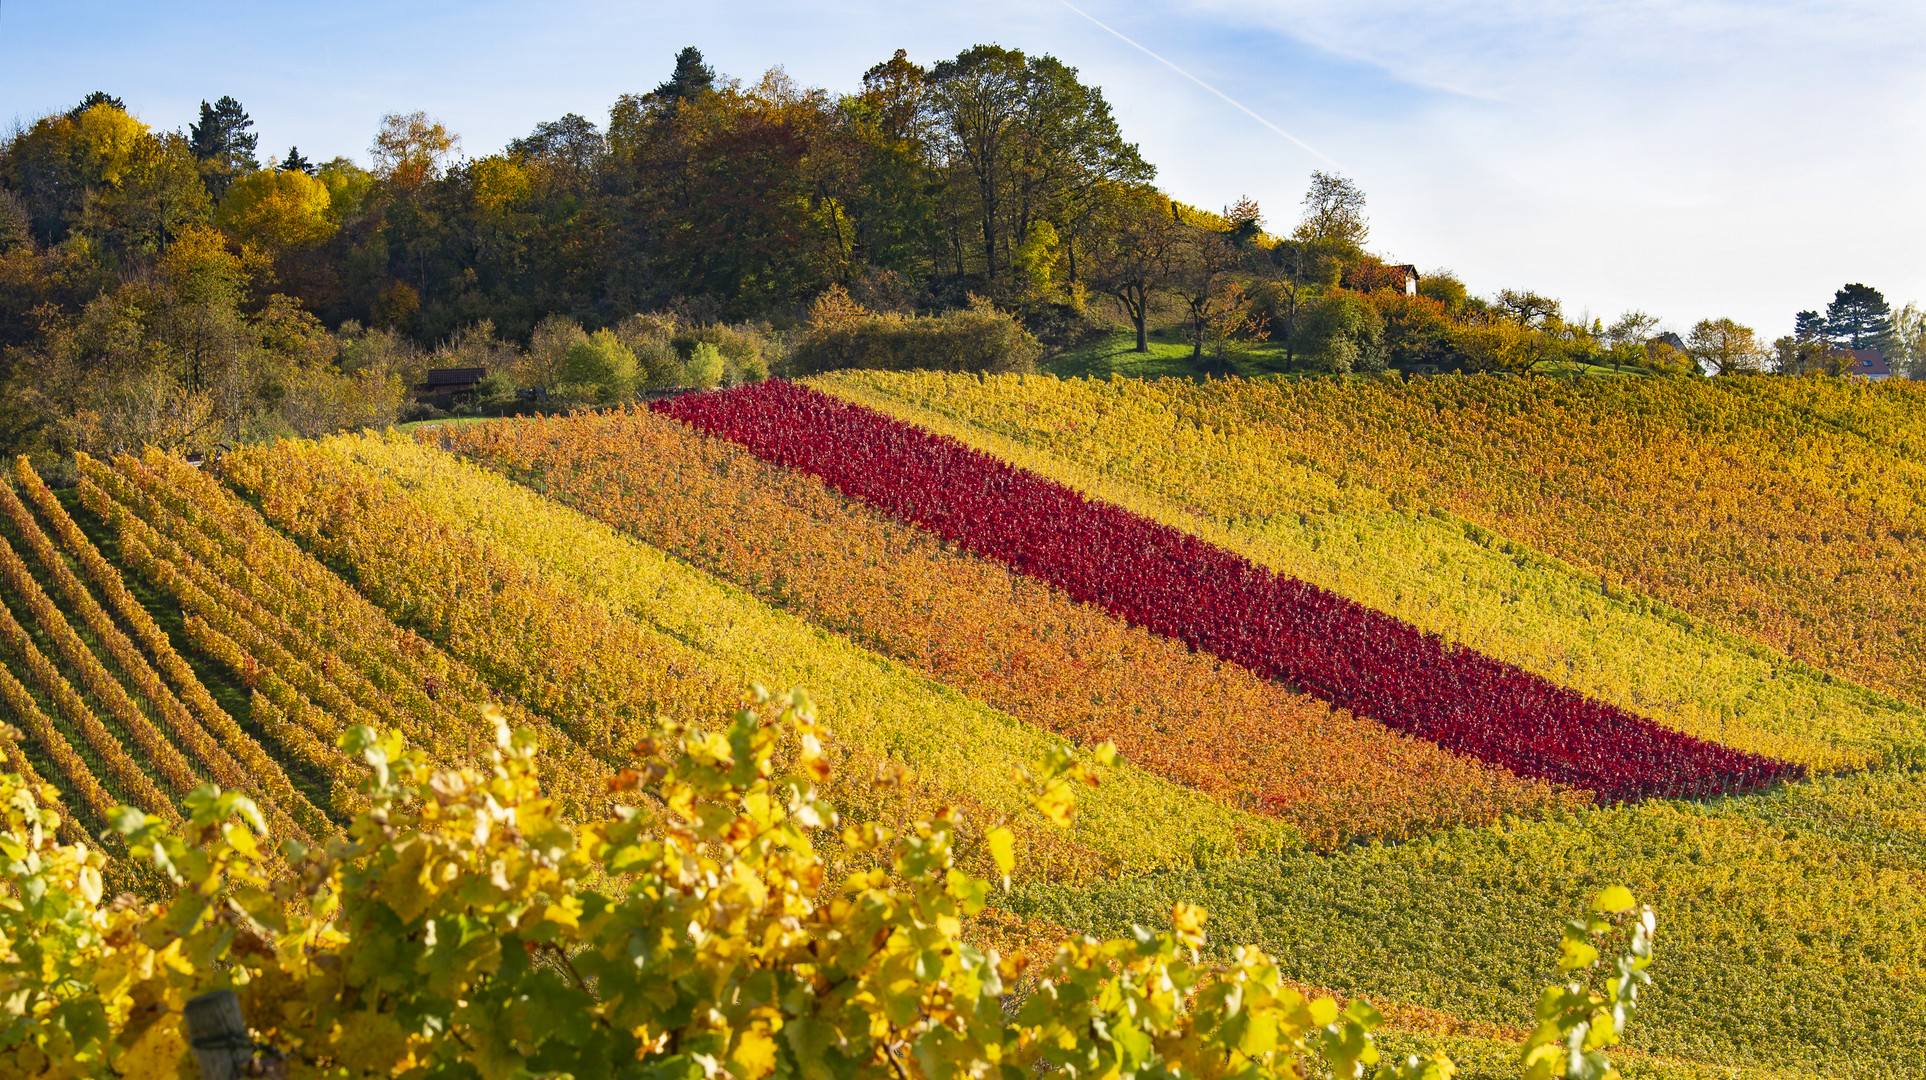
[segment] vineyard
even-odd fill
[[[1212,956],[1258,945],[1289,984],[1369,1002],[1388,1017],[1386,1048],[1453,1054],[1466,1077],[1510,1076],[1540,988],[1558,978],[1558,925],[1606,886],[1624,884],[1658,910],[1662,953],[1619,1065],[1626,1077],[1904,1077],[1926,1047],[1926,661],[1919,555],[1926,514],[1926,404],[1914,389],[1799,380],[1098,381],[869,372],[761,383],[597,413],[243,447],[203,469],[158,453],[75,460],[76,486],[55,492],[21,458],[0,483],[0,743],[9,768],[62,793],[61,841],[103,846],[109,890],[152,894],[163,875],[110,830],[120,805],[187,828],[203,781],[252,798],[272,836],[333,845],[370,805],[354,729],[386,732],[426,767],[501,769],[496,717],[527,734],[556,814],[583,823],[621,815],[618,772],[673,719],[719,718],[745,705],[748,686],[807,687],[822,718],[804,754],[834,762],[822,793],[851,831],[818,842],[830,872],[862,874],[864,829],[941,818],[971,873],[1013,879],[964,937],[1025,955],[1068,931],[1124,938],[1193,903],[1208,911]],[[1097,777],[1068,810],[997,825],[1035,789],[1038,762]]]

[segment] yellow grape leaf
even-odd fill
[[[1193,948],[1200,948],[1204,941],[1203,925],[1208,917],[1208,913],[1201,907],[1180,901],[1173,906],[1171,913],[1171,922],[1173,931],[1178,940]]]
[[[90,904],[98,904],[103,894],[103,882],[99,870],[91,866],[81,866],[77,873],[77,886],[84,899]]]
[[[235,850],[251,858],[259,858],[259,851],[252,833],[244,823],[232,822],[222,827],[223,835]]]
[[[989,831],[986,838],[990,853],[1000,874],[1007,876],[1014,870],[1014,835],[1008,828],[1000,826]]]
[[[1595,911],[1605,914],[1615,914],[1630,910],[1635,904],[1635,898],[1629,889],[1621,885],[1610,887],[1601,892],[1596,899],[1594,907]]]
[[[755,1027],[743,1033],[730,1059],[742,1070],[737,1075],[742,1080],[756,1080],[774,1071],[776,1060],[776,1043],[761,1027]]]
[[[1032,803],[1044,817],[1060,827],[1069,827],[1075,811],[1075,797],[1068,785],[1058,781],[1051,781]]]
[[[579,929],[579,917],[583,910],[582,902],[575,896],[564,895],[543,908],[543,917],[544,921],[557,923],[572,929]]]
[[[1599,956],[1597,949],[1588,943],[1567,940],[1561,944],[1562,955],[1558,965],[1565,970],[1574,970],[1586,967],[1595,962]]]
[[[116,1071],[126,1080],[173,1080],[180,1075],[181,1058],[188,1048],[176,1016],[167,1016],[148,1027],[139,1037],[114,1063]]]

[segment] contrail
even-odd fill
[[[1149,56],[1218,97],[1290,142],[1336,168],[1343,168],[1338,163],[1299,138],[1286,131],[1241,103],[1160,55],[1104,23],[1065,0],[1060,0],[1063,5],[1100,28]]]

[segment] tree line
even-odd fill
[[[0,146],[0,450],[40,453],[154,444],[179,449],[392,421],[424,367],[446,363],[488,367],[495,397],[572,386],[584,400],[610,400],[639,389],[755,379],[789,362],[905,364],[934,351],[950,365],[1014,368],[1122,320],[1145,350],[1152,325],[1181,325],[1199,371],[1234,371],[1239,353],[1265,341],[1281,345],[1286,369],[1336,373],[1552,370],[1575,364],[1655,371],[1828,370],[1841,340],[1920,341],[1920,314],[1830,312],[1773,348],[1728,320],[1707,320],[1687,338],[1660,335],[1657,319],[1634,311],[1613,322],[1568,318],[1557,300],[1523,289],[1477,298],[1448,270],[1419,274],[1369,251],[1364,195],[1350,179],[1314,172],[1296,227],[1275,237],[1250,199],[1216,213],[1171,200],[1096,88],[1054,57],[982,45],[926,66],[899,52],[868,69],[852,94],[802,87],[777,68],[752,83],[719,75],[690,47],[656,88],[618,97],[601,125],[571,112],[482,157],[464,157],[459,135],[421,112],[386,116],[362,165],[344,156],[316,162],[295,147],[264,159],[247,109],[230,96],[205,104],[185,131],[155,130],[104,91],[14,130]]]
[[[187,132],[153,130],[105,92],[15,130],[0,148],[0,439],[6,449],[246,438],[354,420],[328,404],[375,398],[378,413],[423,362],[411,353],[483,336],[524,349],[555,319],[593,335],[644,312],[666,313],[680,326],[797,322],[829,285],[843,286],[869,310],[915,314],[967,309],[977,303],[1025,313],[1039,326],[1077,317],[1054,284],[1070,276],[1108,192],[1150,184],[1155,172],[1121,133],[1102,94],[1056,58],[982,45],[926,67],[899,53],[869,69],[855,94],[802,88],[777,68],[751,84],[717,75],[691,47],[654,90],[619,97],[602,126],[573,113],[541,124],[497,153],[465,159],[458,135],[421,113],[386,116],[364,167],[343,156],[318,163],[294,148],[264,163],[247,109],[229,96],[207,106]],[[291,422],[283,403],[298,399],[305,420]]]

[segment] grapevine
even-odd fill
[[[1802,767],[1687,737],[1477,653],[1451,646],[1404,623],[1304,582],[1276,575],[1223,549],[996,461],[955,443],[793,384],[775,382],[667,400],[655,406],[691,426],[738,441],[761,457],[814,473],[851,497],[862,498],[1136,623],[1244,665],[1265,677],[1280,677],[1339,706],[1523,775],[1589,788],[1605,799],[1709,795],[1749,789],[1803,774]]]

